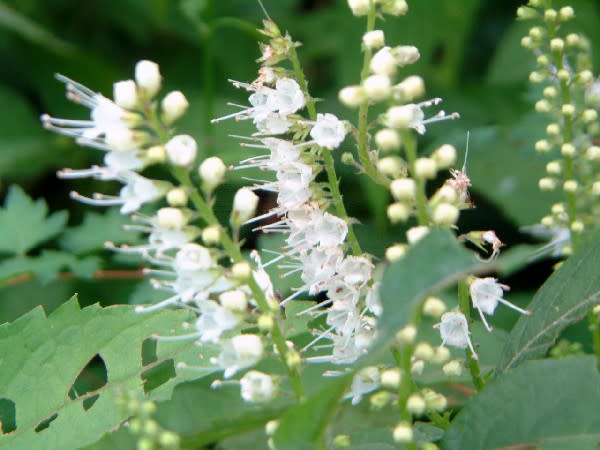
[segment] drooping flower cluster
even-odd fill
[[[258,131],[241,144],[248,148],[266,149],[267,153],[249,158],[241,162],[237,169],[256,168],[275,173],[275,180],[256,184],[253,188],[271,192],[277,195],[277,205],[268,212],[253,219],[252,223],[272,217],[271,223],[258,227],[265,232],[282,232],[288,234],[282,254],[268,264],[278,263],[290,273],[300,272],[303,283],[292,295],[282,301],[282,305],[302,295],[326,294],[328,299],[303,313],[314,315],[326,315],[326,329],[316,331],[316,339],[305,349],[322,340],[331,341],[333,349],[325,355],[307,358],[312,361],[332,361],[338,363],[348,363],[358,359],[373,337],[375,316],[381,312],[371,281],[373,265],[366,256],[347,256],[345,240],[349,229],[346,221],[328,211],[330,201],[327,184],[314,181],[323,167],[323,152],[333,151],[345,140],[348,126],[332,114],[316,114],[312,119],[305,119],[299,113],[311,99],[292,73],[277,64],[290,58],[294,44],[289,36],[283,36],[271,21],[266,21],[263,33],[269,37],[269,44],[262,44],[263,57],[258,79],[250,84],[234,81],[233,85],[251,92],[249,99],[250,107],[214,120],[216,122],[226,119],[251,120]]]

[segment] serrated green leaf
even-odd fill
[[[16,409],[16,431],[0,436],[0,448],[15,450],[29,450],[39,448],[60,449],[78,448],[92,443],[117,426],[126,418],[127,413],[115,404],[122,392],[144,396],[143,376],[146,371],[164,361],[172,360],[175,366],[193,350],[199,365],[202,351],[191,341],[174,345],[158,342],[155,361],[144,366],[142,362],[142,342],[153,334],[169,335],[180,334],[182,323],[190,318],[189,313],[182,310],[165,310],[151,314],[137,314],[132,306],[115,306],[101,309],[97,304],[80,310],[76,299],[72,298],[47,318],[39,307],[12,323],[0,326],[0,397],[14,401]],[[72,400],[68,394],[79,373],[97,354],[101,358],[107,369],[107,383],[100,388]],[[37,425],[57,414],[47,429],[35,432]],[[96,394],[100,395],[88,410],[83,409],[83,402]],[[162,387],[148,394],[154,399],[166,397]],[[178,379],[170,381],[171,389]]]
[[[600,258],[600,235],[596,235],[577,253],[564,262],[560,268],[550,276],[534,297],[528,308],[532,316],[522,316],[512,330],[499,362],[498,371],[502,371],[516,366],[526,360],[543,355],[556,340],[561,331],[569,325],[579,320],[596,304],[600,303],[600,279],[598,275],[598,262]]]
[[[380,290],[383,307],[385,314],[380,318],[378,343],[374,344],[373,348],[387,348],[383,344],[388,342],[398,330],[402,328],[411,321],[422,300],[428,295],[441,289],[478,270],[481,263],[477,261],[474,255],[460,245],[450,231],[441,229],[432,229],[428,235],[411,248],[403,258],[389,266],[384,275]]]
[[[41,199],[34,201],[17,185],[10,186],[10,188],[3,207],[0,211],[0,252],[5,252],[23,255],[41,243],[53,237],[63,230],[67,220],[68,214],[64,211],[54,213],[48,216],[48,209],[45,201]]]
[[[600,442],[600,416],[597,411],[600,400],[600,377],[596,368],[596,359],[592,357],[578,357],[559,360],[548,360],[530,361],[517,368],[508,371],[489,384],[477,396],[473,397],[453,421],[443,440],[443,448],[447,450],[483,450],[505,448],[520,448],[535,447],[558,440],[562,442],[562,449],[579,449],[578,443],[584,441],[592,442],[597,446]]]
[[[43,283],[47,283],[57,278],[57,276],[62,269],[67,269],[73,272],[76,276],[84,278],[90,278],[98,268],[100,262],[98,258],[94,257],[78,258],[71,254],[53,250],[43,250],[39,256],[16,256],[12,258],[4,260],[0,263],[0,282],[22,274],[31,274],[39,279]]]
[[[287,410],[281,418],[276,432],[273,437],[276,447],[288,450],[320,450],[325,448],[322,441],[323,435],[337,408],[352,378],[351,376],[344,376],[328,382],[317,392],[311,396],[305,401]]]
[[[136,240],[136,233],[125,231],[123,226],[131,222],[129,218],[121,214],[117,208],[110,208],[104,213],[100,213],[93,211],[88,211],[81,225],[67,229],[61,237],[60,242],[61,246],[75,253],[80,254],[104,248],[104,244],[109,241],[118,245],[123,243],[134,244]]]

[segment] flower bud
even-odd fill
[[[576,111],[575,107],[571,104],[563,104],[561,108],[561,113],[566,116],[572,116],[574,115]]]
[[[400,386],[402,375],[401,371],[397,367],[392,369],[387,369],[382,371],[381,374],[380,380],[383,387],[394,390]]]
[[[548,140],[542,139],[544,140],[538,140],[535,144],[535,150],[540,153],[544,153],[548,152],[551,148],[551,146]]]
[[[252,274],[252,270],[250,264],[244,261],[244,262],[235,263],[231,268],[232,275],[236,280],[243,281],[247,280]]]
[[[222,160],[218,157],[209,157],[203,161],[199,168],[199,175],[203,183],[203,188],[210,192],[215,189],[219,184],[223,183],[226,167]]]
[[[557,78],[561,81],[569,81],[571,77],[571,73],[566,69],[559,69],[556,74]]]
[[[183,167],[190,166],[195,160],[197,152],[197,145],[195,140],[189,135],[177,135],[170,139],[165,146],[165,147],[169,161],[174,165]]]
[[[236,192],[233,202],[232,219],[232,223],[238,226],[242,224],[253,217],[256,211],[257,205],[258,207],[259,198],[251,189],[244,187]]]
[[[395,338],[400,344],[409,344],[413,343],[415,339],[417,334],[417,330],[415,326],[411,325],[407,325],[396,333]]]
[[[569,20],[573,18],[575,14],[573,8],[569,6],[561,7],[558,14],[559,20],[565,21]]]
[[[375,74],[377,75],[372,75],[366,78],[363,83],[363,87],[369,99],[373,101],[380,101],[384,100],[390,96],[391,90],[391,83],[389,77],[385,75],[379,75]]]
[[[387,209],[387,214],[389,219],[392,223],[405,222],[410,216],[411,212],[411,208],[405,204],[400,202],[396,202],[389,205]]]
[[[397,64],[396,59],[393,54],[390,47],[383,47],[378,51],[374,54],[370,62],[370,68],[371,72],[376,74],[383,75],[392,76],[396,72]]]
[[[412,394],[407,398],[406,408],[408,412],[415,416],[419,416],[423,414],[426,409],[426,405],[425,401],[421,395],[417,394]]]
[[[412,64],[420,58],[420,54],[418,48],[414,46],[396,46],[392,51],[396,59],[397,65],[402,66]]]
[[[443,395],[436,392],[430,389],[424,389],[422,392],[427,406],[427,410],[435,412],[441,412],[445,410],[447,406],[447,399]]]
[[[546,113],[550,111],[551,109],[551,104],[545,99],[544,99],[537,101],[535,104],[535,110],[540,113]]]
[[[438,168],[443,169],[451,167],[456,162],[456,158],[457,154],[455,147],[449,144],[444,144],[433,152],[432,156],[437,165]]]
[[[454,225],[457,221],[459,217],[459,211],[457,207],[451,204],[447,203],[439,203],[435,208],[432,215],[433,222],[439,225],[448,226]]]
[[[392,399],[391,394],[387,391],[380,391],[372,395],[371,395],[369,399],[370,407],[375,410],[378,411],[382,409],[388,405]]]
[[[367,95],[363,87],[358,85],[353,86],[348,86],[341,89],[338,95],[338,98],[341,103],[348,107],[354,108],[359,106],[367,100]]]
[[[333,440],[333,444],[335,449],[344,448],[350,447],[352,442],[350,436],[341,434],[336,436],[335,436]]]
[[[401,158],[396,156],[388,156],[378,160],[376,165],[378,170],[383,174],[387,176],[393,177],[397,177],[403,172],[404,166],[403,162]]]
[[[445,303],[439,298],[434,296],[430,296],[425,299],[423,306],[423,312],[424,314],[434,318],[438,318],[447,310]]]
[[[592,109],[585,109],[582,115],[582,118],[585,123],[589,123],[594,122],[598,120],[598,113],[596,110]]]
[[[552,213],[556,215],[560,215],[565,213],[565,207],[563,203],[555,203],[557,204],[553,204],[551,208]]]
[[[578,187],[578,182],[575,180],[568,180],[564,182],[563,187],[564,191],[566,192],[573,193],[577,191]]]
[[[429,228],[426,226],[416,226],[411,228],[406,232],[407,240],[411,246],[415,244],[423,238],[429,233]]]
[[[184,115],[188,108],[189,104],[184,94],[180,91],[172,91],[164,97],[161,103],[163,116],[164,120],[168,123],[172,123]]]
[[[370,9],[370,0],[348,0],[348,4],[354,16],[363,16],[368,14]]]
[[[163,431],[159,434],[158,441],[162,448],[167,449],[179,448],[180,443],[180,439],[179,435],[173,432],[167,431]]]
[[[408,77],[398,84],[393,88],[394,92],[394,97],[396,100],[408,102],[412,101],[424,95],[425,91],[425,85],[423,79],[419,76],[414,75]]]
[[[456,360],[452,360],[445,364],[442,368],[443,373],[447,376],[460,376],[462,373],[462,364],[460,361]]]
[[[401,258],[405,255],[407,246],[404,244],[394,244],[386,249],[385,253],[386,261],[393,262]],[[599,187],[600,189],[600,182]]]
[[[201,236],[203,242],[208,245],[217,245],[220,241],[220,237],[221,233],[219,225],[213,225],[207,227],[203,229]]]
[[[401,139],[399,134],[397,131],[390,128],[383,128],[376,133],[374,137],[376,143],[378,148],[383,151],[386,152],[399,149],[401,145]]]
[[[577,220],[577,221],[572,222],[570,226],[571,231],[575,233],[579,233],[583,232],[585,227],[583,223],[583,222]]]
[[[433,179],[437,174],[437,165],[434,159],[430,158],[423,157],[416,159],[414,166],[414,171],[416,176],[423,179]]]
[[[389,0],[384,2],[382,6],[382,11],[387,14],[395,16],[400,16],[406,14],[408,10],[408,6],[405,0]]]
[[[245,312],[248,306],[248,302],[246,296],[244,292],[240,290],[230,290],[232,291],[227,291],[219,295],[219,301],[222,306],[226,309],[232,312],[237,312],[241,313]]]
[[[545,77],[543,73],[536,71],[532,71],[529,75],[529,81],[532,83],[540,83],[544,81],[545,79]]]
[[[600,160],[600,146],[593,145],[589,147],[588,147],[585,155],[587,160],[593,161]]]
[[[552,227],[554,224],[554,218],[551,216],[544,216],[541,220],[540,222],[543,226],[548,227]],[[600,186],[599,187],[600,189]]]
[[[556,20],[558,14],[557,14],[556,10],[552,9],[548,9],[544,11],[544,19],[547,21],[551,22]]]
[[[557,175],[561,173],[562,172],[561,163],[558,161],[552,161],[546,164],[546,170],[549,174],[553,175]]]
[[[167,159],[167,153],[164,146],[157,145],[159,146],[154,146],[149,148],[146,152],[146,156],[148,160],[152,163],[164,163]]]
[[[401,422],[396,425],[393,431],[393,438],[395,442],[400,444],[412,442],[413,438],[413,432],[412,427],[409,423],[405,422]]]
[[[274,324],[274,320],[272,315],[270,314],[262,314],[258,317],[257,324],[259,330],[266,333],[270,332],[273,328]]]
[[[434,355],[431,361],[432,362],[436,364],[441,364],[446,362],[450,357],[450,352],[447,347],[443,346],[437,346],[434,351]]]
[[[576,151],[576,147],[571,143],[563,143],[561,147],[561,153],[563,156],[572,157],[575,155]]]
[[[522,6],[517,9],[517,17],[520,19],[532,19],[537,18],[538,14],[536,10],[533,8],[528,7],[524,6]]]
[[[578,47],[581,41],[581,39],[579,35],[575,33],[571,33],[566,36],[565,41],[566,45],[570,47]]]
[[[560,126],[556,123],[552,123],[546,126],[546,133],[550,136],[558,136],[560,133]],[[548,150],[549,148],[549,143],[548,145]],[[537,147],[536,145],[536,149],[537,151]]]
[[[430,361],[434,355],[434,351],[432,347],[429,343],[425,342],[421,342],[416,345],[413,353],[414,357],[426,361]]]
[[[270,401],[275,396],[276,390],[276,386],[271,376],[267,374],[254,370],[250,370],[240,379],[241,397],[244,401],[252,403],[262,403]]]
[[[417,376],[422,375],[424,369],[425,363],[423,360],[416,360],[412,362],[411,369],[411,374]]]
[[[564,40],[560,38],[555,38],[550,40],[550,47],[552,51],[558,52],[562,52],[564,48]]]
[[[137,63],[135,69],[135,79],[139,88],[150,98],[154,96],[160,90],[161,84],[161,77],[159,67],[156,63],[146,60],[142,60]]]
[[[170,207],[166,207],[158,210],[156,220],[157,224],[162,228],[174,230],[181,230],[187,223],[187,219],[185,215],[181,209]]]
[[[522,47],[529,49],[533,48],[534,47],[533,40],[530,36],[524,36],[521,40],[520,42]]]
[[[416,196],[416,183],[413,179],[409,178],[400,178],[392,181],[390,185],[390,190],[393,197],[397,200],[414,200]]]
[[[443,184],[434,195],[434,200],[452,204],[458,201],[458,193],[456,189],[448,184]]]
[[[556,181],[552,178],[545,177],[541,179],[540,179],[538,183],[540,190],[545,191],[551,191],[555,189],[556,187]]]
[[[188,195],[185,189],[181,188],[174,188],[167,193],[166,198],[168,204],[173,207],[182,207],[187,205],[188,201]]]
[[[367,48],[372,49],[377,49],[385,45],[385,41],[384,32],[381,30],[373,30],[364,34],[362,39],[363,43]]]
[[[268,436],[273,436],[275,433],[279,425],[279,421],[277,420],[271,420],[266,423],[265,428],[265,434]]]
[[[126,109],[133,109],[137,106],[138,102],[137,86],[133,80],[127,80],[114,83],[113,88],[113,94],[114,102],[119,106]]]

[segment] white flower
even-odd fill
[[[397,61],[392,52],[391,48],[386,46],[382,48],[374,54],[370,62],[370,69],[372,73],[380,75],[392,76],[395,74],[397,66]]]
[[[295,80],[288,78],[281,78],[277,80],[275,87],[276,95],[270,98],[271,103],[273,110],[284,116],[295,113],[296,112],[305,106],[305,97],[299,85]]]
[[[175,165],[180,166],[189,166],[195,161],[197,152],[197,144],[193,137],[186,135],[177,135],[172,138],[164,145],[170,162]]]
[[[138,85],[149,97],[152,97],[160,90],[162,78],[160,74],[159,67],[156,63],[146,60],[140,60],[135,67],[135,78]]]
[[[200,334],[200,340],[203,342],[211,342],[215,343],[219,342],[220,337],[223,332],[235,328],[241,319],[240,317],[212,300],[202,300],[197,303],[200,310],[200,316],[196,321],[196,327]]]
[[[302,269],[301,279],[307,284],[309,295],[314,295],[323,290],[325,285],[334,275],[337,267],[343,257],[343,253],[341,249],[337,247],[326,247],[324,248],[316,248],[307,252],[303,252],[297,257],[300,261]]]
[[[261,403],[270,401],[276,395],[276,386],[271,376],[262,372],[251,370],[244,375],[240,380],[241,396],[244,401],[252,403]]]
[[[180,118],[187,111],[189,104],[184,94],[180,91],[172,91],[164,97],[161,103],[163,117],[169,124]]]
[[[192,275],[198,272],[209,270],[214,265],[212,257],[208,249],[196,243],[190,243],[181,247],[175,256],[174,269],[181,274],[188,274]]]
[[[93,166],[88,169],[63,169],[56,173],[59,178],[69,179],[84,178],[90,177],[102,180],[117,180],[121,178],[123,174],[127,172],[138,171],[144,168],[146,164],[138,152],[109,151],[105,154],[104,159],[105,166]]]
[[[114,102],[119,106],[126,109],[132,109],[136,107],[138,102],[137,87],[133,80],[127,80],[123,81],[120,81],[113,84],[113,94]]]
[[[245,222],[254,216],[260,198],[249,188],[243,187],[238,190],[234,196],[232,214],[235,219],[235,222],[239,224]]]
[[[371,279],[372,271],[374,266],[366,257],[360,256],[347,256],[338,267],[338,274],[343,278],[344,282],[353,285],[363,285]]]
[[[362,38],[363,43],[367,48],[374,49],[381,48],[384,44],[385,38],[383,30],[373,30],[364,34]]]
[[[529,311],[522,309],[503,299],[503,295],[504,291],[509,289],[509,287],[498,283],[496,279],[491,277],[484,278],[475,278],[470,285],[469,289],[474,308],[478,310],[481,318],[488,332],[492,330],[485,318],[484,313],[489,315],[493,314],[499,302],[525,315],[530,315]]]
[[[298,208],[309,200],[312,196],[312,192],[310,185],[313,179],[312,167],[298,162],[290,162],[280,166],[277,172],[277,182],[275,183],[279,192],[277,200],[278,205],[287,210]]]
[[[327,113],[325,114],[318,114],[316,122],[310,132],[311,136],[319,146],[332,150],[338,147],[344,139],[346,134],[345,124],[332,114]]]
[[[461,312],[446,312],[441,317],[441,322],[434,327],[439,328],[442,341],[442,345],[448,345],[464,349],[468,346],[472,353],[474,359],[477,359],[477,355],[470,340],[469,334],[470,334],[466,318]]]
[[[221,352],[218,358],[215,362],[224,370],[224,378],[231,378],[238,371],[256,364],[261,358],[263,354],[263,345],[259,336],[251,334],[241,334],[223,342]]]
[[[363,396],[377,389],[381,385],[380,372],[378,368],[374,366],[369,366],[361,369],[353,378],[350,390],[343,398],[352,398],[352,405],[357,405],[361,400]]]
[[[367,292],[365,299],[366,306],[368,310],[372,312],[375,316],[379,317],[383,314],[383,309],[379,292],[380,286],[380,282],[376,282],[371,286]]]
[[[222,160],[218,157],[213,156],[205,159],[201,164],[198,170],[200,176],[206,188],[210,190],[213,189],[223,182],[224,176],[227,169]]]
[[[420,134],[424,134],[426,130],[425,125],[431,123],[443,120],[454,119],[460,117],[456,112],[449,115],[442,111],[430,118],[426,119],[422,108],[439,104],[442,100],[438,98],[431,100],[415,104],[409,104],[398,106],[393,106],[389,108],[385,115],[384,120],[385,125],[391,128],[405,129],[410,128],[414,129]]]

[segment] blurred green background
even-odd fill
[[[65,100],[64,86],[53,78],[57,71],[111,97],[113,81],[131,78],[136,61],[148,58],[160,64],[166,90],[181,89],[192,104],[187,115],[179,124],[179,132],[192,134],[200,144],[201,156],[218,155],[231,164],[249,155],[228,134],[248,134],[248,126],[231,121],[211,127],[208,120],[231,111],[226,102],[245,103],[243,92],[236,91],[226,80],[250,81],[256,77],[257,29],[264,14],[254,0],[154,0],[96,1],[52,0],[5,0],[0,2],[0,195],[5,196],[11,184],[19,184],[34,198],[44,197],[51,211],[69,210],[69,228],[26,254],[33,259],[39,256],[41,247],[69,252],[89,264],[88,277],[96,268],[125,270],[125,277],[93,281],[58,273],[57,265],[33,278],[1,270],[13,256],[6,254],[0,262],[0,323],[15,318],[39,304],[49,311],[78,291],[83,304],[123,302],[133,294],[132,302],[150,301],[153,293],[134,271],[139,263],[102,251],[102,242],[120,238],[123,219],[113,211],[105,215],[69,200],[69,190],[114,192],[118,186],[92,181],[62,181],[55,178],[56,169],[65,167],[82,168],[100,160],[101,153],[75,146],[71,140],[42,130],[38,120],[41,113],[70,118],[88,118],[88,111]],[[513,20],[520,1],[464,0],[413,0],[407,17],[381,21],[388,45],[409,44],[419,47],[422,59],[400,75],[419,74],[425,79],[429,97],[442,97],[444,109],[461,113],[461,120],[433,125],[420,142],[421,151],[426,153],[445,141],[455,144],[463,155],[468,130],[471,134],[467,171],[471,178],[476,209],[463,214],[459,230],[495,228],[501,239],[511,245],[531,241],[518,228],[536,222],[548,209],[552,196],[538,192],[537,184],[545,162],[532,151],[533,144],[544,132],[545,120],[530,112],[536,93],[526,82],[533,58],[518,44],[529,24]],[[342,86],[357,82],[361,61],[360,40],[365,24],[351,14],[344,0],[263,0],[271,17],[303,45],[300,51],[313,95],[323,99],[318,108],[354,120],[355,112],[340,107],[335,97]],[[403,239],[402,228],[388,226],[385,217],[386,193],[374,187],[348,167],[338,169],[351,214],[361,220],[357,230],[366,248],[380,258],[389,243]],[[569,1],[575,8],[578,18],[568,26],[587,33],[593,43],[600,42],[600,3],[590,0]],[[550,264],[540,264],[535,270],[515,272],[508,282],[518,289],[526,303],[531,291],[547,276]],[[239,176],[218,194],[227,200],[243,180]],[[275,238],[260,237],[263,246],[278,247]],[[226,218],[228,202],[219,201],[216,208]],[[354,148],[349,139],[336,156]],[[599,66],[600,52],[594,47],[595,67]],[[22,221],[25,230],[33,224]]]

